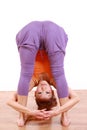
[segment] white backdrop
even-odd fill
[[[86,43],[87,45],[87,7],[86,0],[3,0],[1,1],[0,2],[0,91],[3,91],[16,90],[17,88],[18,81],[20,72],[20,65],[19,56],[15,40],[15,37],[18,31],[25,25],[29,22],[35,20],[51,20],[55,22],[63,27],[67,33],[69,39],[66,51],[65,64],[65,71],[67,80],[70,87],[74,89],[86,89],[87,87],[87,60],[86,55],[87,57],[87,48]]]

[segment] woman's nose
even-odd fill
[[[42,85],[42,90],[45,91],[45,87],[46,86]]]
[[[44,90],[42,93],[42,97],[46,97],[46,92]]]

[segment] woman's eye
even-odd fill
[[[46,92],[46,94],[49,94],[51,92]]]
[[[41,94],[43,92],[38,92],[38,94]]]

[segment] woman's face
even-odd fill
[[[52,89],[50,85],[49,85],[47,81],[43,80],[44,81],[40,81],[37,87],[35,94],[36,98],[44,100],[43,99],[47,100],[46,99],[48,100],[49,99],[52,97]]]

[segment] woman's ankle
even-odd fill
[[[69,116],[68,117],[68,112],[65,112],[61,114],[61,124],[66,127],[68,127],[69,126],[71,122]]]

